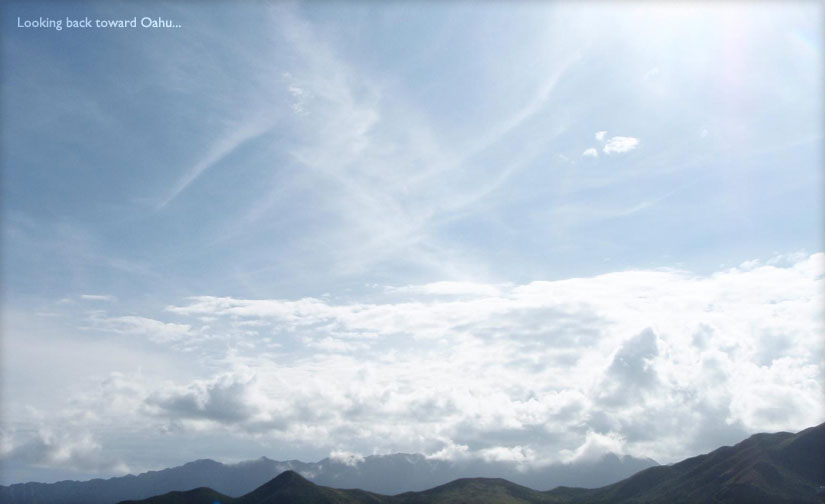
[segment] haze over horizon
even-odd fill
[[[1,127],[2,257],[0,484],[109,476],[173,466],[204,457],[227,462],[258,458],[314,460],[405,452],[446,459],[506,460],[529,467],[595,459],[609,452],[672,462],[741,440],[754,432],[798,431],[825,421],[823,179],[823,4],[814,2],[712,5],[575,2],[460,3],[269,2],[189,4],[185,3],[18,2],[3,3]],[[18,28],[18,19],[164,17],[181,28],[73,29]]]

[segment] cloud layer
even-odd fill
[[[116,375],[98,390],[72,400],[76,408],[94,411],[95,415],[73,419],[66,434],[81,440],[63,451],[50,449],[60,440],[52,436],[26,440],[11,432],[5,442],[6,458],[35,457],[44,465],[76,458],[88,466],[99,442],[86,434],[114,424],[151,426],[162,437],[220,434],[234,438],[314,447],[321,451],[362,454],[404,451],[424,452],[440,458],[471,457],[534,464],[593,459],[608,451],[651,457],[665,462],[738,440],[749,432],[799,429],[822,421],[822,295],[825,254],[777,259],[767,264],[751,262],[704,277],[677,270],[634,270],[583,278],[515,285],[449,282],[381,288],[383,302],[316,298],[256,300],[201,296],[167,308],[164,320],[93,313],[96,328],[158,344],[174,339],[189,340],[178,349],[182,357],[208,361],[213,372],[190,382],[157,377]],[[59,415],[47,427],[57,429]]]

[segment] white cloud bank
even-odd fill
[[[186,354],[205,362],[213,373],[188,383],[158,376],[124,375],[73,403],[96,414],[71,421],[71,429],[95,432],[103,426],[141,425],[147,436],[167,436],[164,445],[175,446],[177,436],[219,435],[264,443],[308,446],[339,453],[423,452],[434,456],[517,461],[521,464],[591,460],[608,451],[672,461],[742,439],[750,432],[800,429],[823,421],[823,297],[825,253],[766,262],[751,262],[706,276],[677,270],[637,270],[556,281],[536,281],[521,285],[442,282],[382,289],[381,301],[332,301],[333,297],[286,300],[200,296],[168,308],[165,317],[185,320],[152,322],[136,317],[116,317],[111,331],[149,333],[155,328],[162,337],[197,334]]]

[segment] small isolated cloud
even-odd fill
[[[112,295],[87,294],[86,294],[83,294],[79,297],[84,300],[97,301],[112,302],[116,301],[116,297]]]
[[[582,157],[591,157],[595,158],[598,157],[598,150],[595,148],[588,148],[582,153]]]
[[[297,86],[289,86],[288,89],[294,100],[292,104],[292,108],[295,113],[299,115],[306,115],[305,104],[307,97],[307,93],[301,88]]]
[[[628,152],[636,148],[639,143],[639,139],[632,137],[613,136],[607,141],[602,151],[607,154],[622,153]]]
[[[282,74],[282,78],[285,83],[287,92],[288,92],[292,99],[291,108],[296,115],[303,116],[307,116],[307,102],[313,97],[313,93],[308,88],[306,83],[301,82],[290,73],[286,73]]]
[[[657,66],[650,69],[644,74],[643,78],[646,82],[647,81],[654,79],[659,76],[661,72],[659,67]]]
[[[607,131],[599,131],[595,133],[595,139],[600,142],[603,142],[605,138]]]

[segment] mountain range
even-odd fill
[[[135,475],[86,481],[62,481],[54,483],[23,483],[0,487],[0,504],[113,504],[124,499],[139,499],[172,491],[181,491],[207,486],[224,495],[241,496],[263,485],[282,472],[292,470],[318,485],[340,488],[359,488],[369,491],[389,495],[435,487],[459,478],[474,477],[502,477],[528,487],[544,490],[561,485],[594,488],[618,481],[657,463],[653,460],[608,454],[595,461],[553,465],[539,469],[523,470],[512,463],[480,460],[451,461],[429,458],[419,454],[370,455],[363,458],[327,458],[317,462],[277,461],[265,457],[235,464],[225,464],[206,459],[194,461],[177,467]]]
[[[722,447],[708,454],[690,458],[676,464],[648,468],[618,483],[595,489],[560,487],[550,491],[541,492],[498,478],[464,478],[422,492],[406,492],[392,497],[362,490],[341,490],[314,484],[292,470],[286,471],[255,490],[239,498],[223,495],[205,487],[183,492],[173,492],[140,501],[129,501],[120,504],[382,504],[452,504],[465,503],[488,504],[528,504],[551,503],[584,504],[609,503],[682,503],[711,502],[735,504],[742,503],[825,503],[825,424],[796,433],[757,434],[732,447]]]
[[[162,492],[143,500],[124,501],[123,504],[298,504],[339,503],[343,504],[552,503],[585,504],[608,503],[678,503],[701,502],[738,503],[824,503],[825,497],[825,424],[796,433],[757,434],[731,447],[726,447],[670,465],[649,467],[613,484],[591,489],[563,486],[547,491],[540,491],[500,478],[462,478],[422,491],[409,491],[390,496],[367,490],[345,490],[329,487],[309,480],[299,473],[301,469],[288,469],[249,492],[236,497],[205,486],[185,491]],[[82,500],[59,500],[66,496],[20,492],[31,483],[0,488],[0,503],[29,502],[33,503],[78,502]],[[186,468],[192,472],[220,466],[238,470],[247,465],[258,467],[261,461],[227,466],[213,462],[201,461],[153,474],[157,475]],[[388,460],[416,460],[416,456],[394,455]],[[215,487],[228,482],[216,479],[209,485]],[[347,467],[358,468],[365,460]],[[303,464],[293,461],[274,464]],[[321,466],[323,461],[308,466]],[[329,465],[341,463],[327,460]],[[146,475],[126,477],[136,479]],[[135,494],[131,498],[143,498]]]

